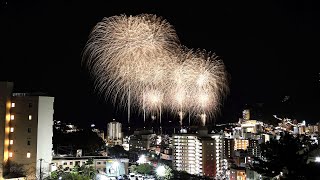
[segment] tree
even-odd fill
[[[24,177],[25,177],[27,173],[26,172],[22,164],[19,164],[15,162],[8,160],[4,163],[3,169],[4,173],[3,171],[3,176],[7,178]]]
[[[191,179],[191,175],[185,171],[174,171],[174,179],[178,179],[187,180]]]
[[[124,150],[123,146],[118,145],[114,145],[116,146],[110,147],[108,149],[108,155],[111,157],[120,158],[124,157],[128,157],[128,152],[125,150]]]
[[[260,164],[254,167],[258,171],[269,174],[271,173],[276,175],[283,171],[285,177],[289,178],[294,178],[300,176],[304,176],[305,172],[303,172],[304,167],[306,162],[306,158],[305,154],[309,151],[311,146],[310,141],[306,136],[294,136],[287,133],[284,133],[279,140],[272,139],[266,143],[260,145],[262,154],[265,160],[260,162]]]
[[[47,180],[58,180],[62,179],[69,180],[90,180],[93,178],[87,175],[78,173],[70,172],[61,172],[55,171],[50,174],[52,175],[44,179]]]
[[[89,155],[93,155],[97,154],[97,151],[105,148],[105,143],[102,139],[102,138],[97,135],[98,134],[94,132],[90,129],[86,129],[88,130],[83,130],[75,132],[69,133],[65,133],[57,131],[54,131],[53,142],[54,148],[56,148],[59,146],[63,146],[72,145],[73,150],[82,149],[85,154]]]
[[[136,167],[136,171],[141,174],[151,174],[153,169],[153,168],[150,164],[146,163],[145,164],[141,164]]]
[[[75,165],[71,172],[67,172],[63,170],[63,169],[59,167],[57,171],[51,172],[51,173],[50,177],[47,177],[46,180],[56,180],[60,178],[61,177],[62,179],[79,180],[90,180],[95,178],[96,172],[93,166],[92,167],[93,161],[93,159],[89,159],[86,163],[86,164],[81,166],[81,168],[79,165]]]
[[[136,165],[132,165],[129,167],[129,171],[132,173],[136,173],[137,172],[136,168],[137,170],[137,166]]]
[[[79,171],[81,171],[81,174],[84,175],[85,175],[91,178],[92,179],[96,174],[96,172],[93,166],[89,165],[84,165],[80,167]]]

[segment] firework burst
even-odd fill
[[[207,117],[215,114],[219,108],[221,98],[223,97],[228,90],[227,84],[226,73],[223,62],[214,54],[208,53],[203,50],[197,50],[195,51],[191,49],[183,48],[180,55],[180,62],[173,71],[171,78],[172,84],[169,92],[171,99],[171,110],[179,113],[180,119],[180,123],[182,123],[183,114],[189,113],[194,114],[206,114]]]
[[[144,113],[149,112],[160,111],[161,118],[161,109],[170,110],[174,112],[179,112],[180,120],[182,125],[183,115],[187,113],[195,115],[201,115],[204,125],[206,117],[213,115],[219,108],[221,99],[228,89],[226,83],[226,72],[222,61],[214,54],[208,53],[205,51],[188,49],[180,45],[176,34],[173,27],[165,20],[154,15],[146,14],[131,16],[122,15],[105,18],[94,27],[90,35],[84,51],[83,61],[95,80],[96,89],[121,107],[132,106],[138,109],[142,109]]]
[[[170,54],[171,50],[178,48],[178,39],[172,26],[166,21],[161,18],[154,15],[144,14],[134,16],[128,16],[124,15],[105,18],[95,26],[90,34],[84,53],[84,58],[89,69],[95,79],[96,88],[107,97],[111,97],[115,103],[120,103],[121,106],[126,105],[129,87],[133,98],[141,97],[141,90],[152,83],[161,84],[163,72],[163,69],[169,64],[165,54]],[[133,102],[141,102],[136,100]]]

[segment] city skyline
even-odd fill
[[[250,3],[240,2],[228,4],[224,3],[216,3],[212,5],[208,3],[197,4],[193,3],[184,3],[184,8],[164,2],[139,2],[134,4],[126,3],[111,4],[103,3],[58,2],[54,4],[39,2],[18,3],[9,1],[1,1],[0,16],[1,26],[0,35],[3,40],[0,48],[4,51],[0,55],[1,62],[0,67],[7,67],[0,71],[0,81],[14,81],[16,92],[42,91],[56,97],[55,104],[55,119],[64,121],[93,123],[103,125],[114,118],[126,122],[126,111],[118,110],[94,92],[93,80],[89,77],[89,73],[80,66],[82,52],[92,27],[103,18],[121,14],[134,15],[145,13],[152,13],[167,19],[169,23],[173,25],[181,42],[189,48],[199,48],[214,52],[223,59],[230,77],[230,92],[223,104],[221,114],[217,116],[216,122],[221,123],[238,120],[245,105],[265,104],[264,109],[268,113],[287,113],[297,119],[315,122],[320,119],[317,109],[319,105],[319,71],[316,65],[317,56],[313,45],[315,32],[313,17],[315,13],[311,4],[305,3],[301,5],[295,2],[284,4],[274,2],[262,3]]]

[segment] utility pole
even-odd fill
[[[42,180],[42,160],[44,159],[40,158],[39,161],[40,159],[40,180]]]

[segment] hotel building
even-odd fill
[[[1,162],[4,164],[9,161],[21,164],[26,172],[27,179],[37,179],[47,176],[49,172],[49,166],[52,160],[53,115],[54,111],[53,107],[54,101],[54,97],[40,96],[36,94],[18,93],[12,93],[13,83],[9,82],[0,82],[0,151]],[[0,168],[0,179],[4,177],[3,168]]]
[[[222,140],[222,135],[218,134],[212,134],[204,133],[192,134],[183,133],[179,134],[173,134],[173,166],[175,170],[182,171],[186,171],[187,173],[202,176],[216,177],[220,173],[222,172],[223,155]]]

